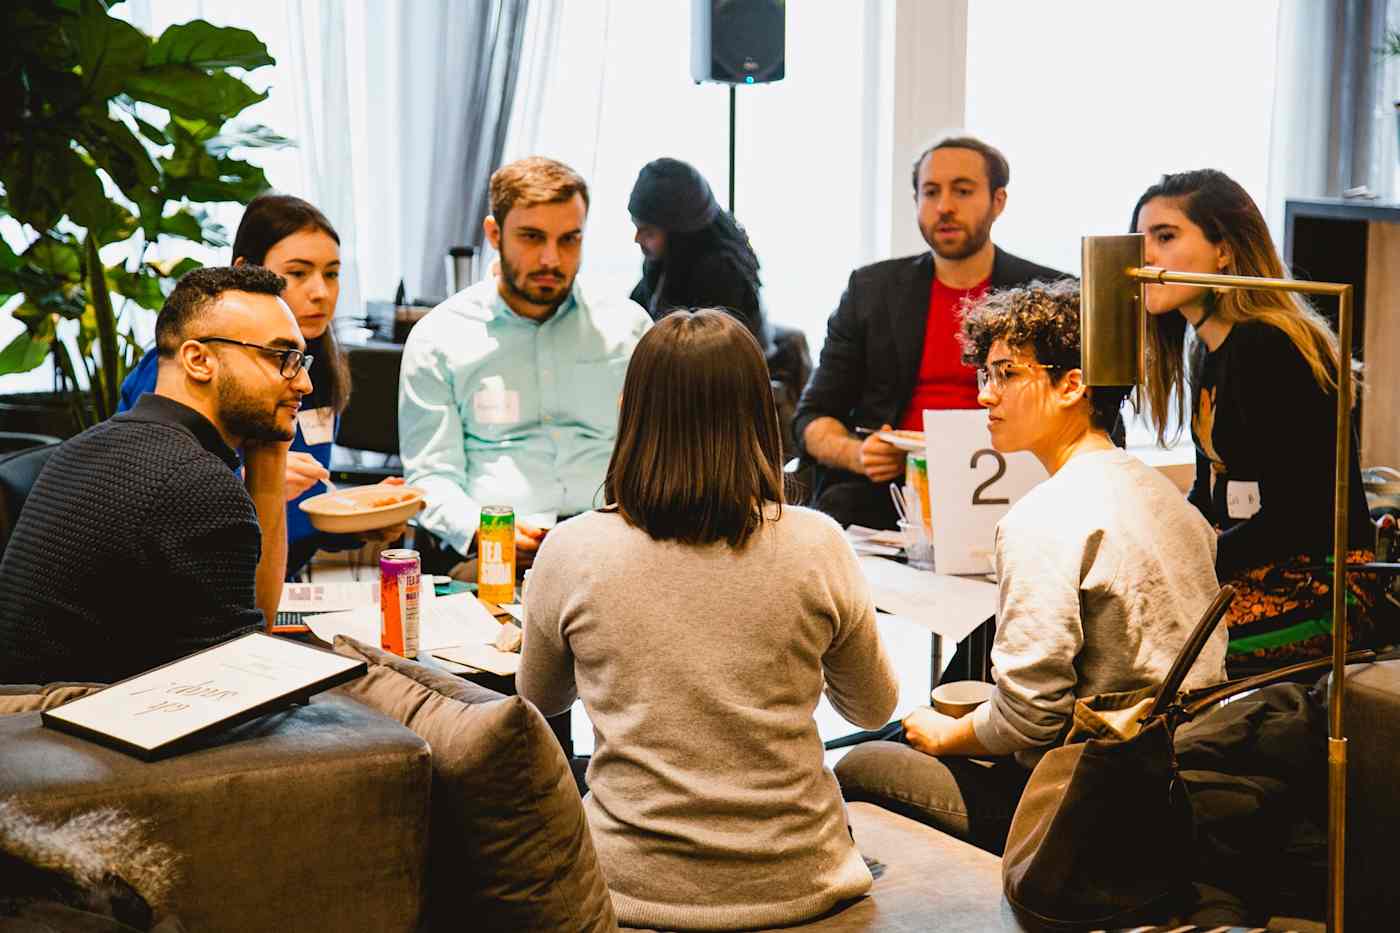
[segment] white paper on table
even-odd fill
[[[379,601],[379,580],[365,582],[343,581],[320,583],[284,583],[278,612],[305,612],[312,613],[346,611],[367,606],[377,606]]]
[[[517,673],[520,665],[521,655],[517,653],[502,652],[488,644],[469,644],[435,649],[431,654],[438,659],[452,662],[503,676],[511,676]]]
[[[509,604],[501,604],[499,608],[515,619],[518,624],[523,628],[524,622],[524,613],[523,604],[519,603],[513,603]]]
[[[919,570],[879,557],[864,556],[859,558],[860,565],[870,587],[875,606],[889,614],[901,617],[954,642],[960,641],[996,612],[998,587],[982,579],[959,577]]]
[[[314,614],[304,617],[303,621],[317,637],[327,642],[333,642],[335,635],[344,635],[373,646],[381,645],[381,613],[377,598],[374,603],[346,611]],[[437,604],[448,598],[438,599],[432,586],[421,586],[420,591],[419,616],[420,620],[420,652],[436,646],[424,640],[435,636],[438,630],[434,622]]]

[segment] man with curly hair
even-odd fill
[[[968,309],[962,327],[964,360],[977,367],[980,404],[986,408],[993,445],[1000,452],[1031,451],[1050,477],[1017,501],[997,525],[994,548],[1000,595],[992,657],[997,683],[991,700],[960,720],[920,707],[904,719],[904,744],[877,742],[854,749],[836,769],[849,799],[895,799],[899,810],[998,853],[1030,770],[1043,752],[1063,739],[1077,697],[1159,685],[1218,587],[1214,570],[1215,533],[1170,481],[1110,441],[1126,389],[1086,386],[1081,368],[1078,283],[1070,280],[991,293]],[[1226,634],[1222,627],[1214,634],[1185,681],[1187,689],[1223,681]]]
[[[819,364],[802,395],[793,424],[799,449],[825,467],[814,505],[844,525],[853,523],[880,528],[894,528],[896,519],[886,485],[905,474],[905,453],[873,433],[863,439],[852,432],[858,427],[923,430],[924,409],[977,409],[977,387],[973,370],[961,361],[957,337],[959,307],[989,290],[1063,278],[1064,273],[1024,260],[994,245],[990,229],[1005,207],[1010,174],[1007,159],[994,147],[972,136],[948,136],[925,149],[913,163],[912,179],[919,229],[931,251],[875,263],[853,271],[839,306],[831,316]]]

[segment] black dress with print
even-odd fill
[[[1189,498],[1221,532],[1216,564],[1222,582],[1243,569],[1304,554],[1315,555],[1319,560],[1331,553],[1335,450],[1335,393],[1322,390],[1302,354],[1283,331],[1264,322],[1236,323],[1220,346],[1210,353],[1199,340],[1191,347],[1189,364],[1193,439],[1197,453],[1196,478]],[[1356,439],[1353,431],[1350,462],[1350,546],[1370,548],[1375,543],[1361,482]],[[1232,480],[1237,499],[1245,499],[1257,483],[1258,509],[1250,518],[1231,518],[1228,503]]]

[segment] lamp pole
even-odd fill
[[[1333,572],[1332,587],[1332,673],[1329,691],[1328,769],[1329,781],[1329,864],[1328,931],[1342,933],[1345,921],[1344,910],[1347,750],[1343,715],[1344,685],[1348,635],[1346,620],[1346,584],[1349,519],[1352,375],[1349,363],[1353,324],[1353,286],[1345,284],[1245,276],[1178,272],[1142,265],[1142,235],[1136,234],[1119,237],[1084,237],[1085,300],[1081,306],[1086,384],[1122,385],[1121,377],[1096,382],[1089,365],[1101,356],[1103,370],[1132,365],[1140,377],[1142,345],[1131,346],[1133,333],[1145,328],[1142,284],[1182,284],[1224,289],[1259,290],[1337,296],[1339,305],[1338,334],[1341,351],[1337,375]],[[1125,267],[1122,260],[1135,249],[1138,263]],[[1122,313],[1128,302],[1136,304],[1128,315]]]

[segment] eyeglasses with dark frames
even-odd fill
[[[979,367],[976,372],[979,392],[990,390],[995,393],[1003,392],[1006,384],[1017,374],[1013,366],[1028,369],[1038,369],[1050,372],[1062,370],[1063,366],[1051,364],[1030,363],[1006,360],[1002,360],[991,365]]]
[[[245,347],[280,357],[280,366],[279,371],[282,377],[289,380],[296,378],[301,371],[309,369],[315,357],[298,349],[267,346],[219,336],[208,336],[190,339],[203,343],[226,343]]]

